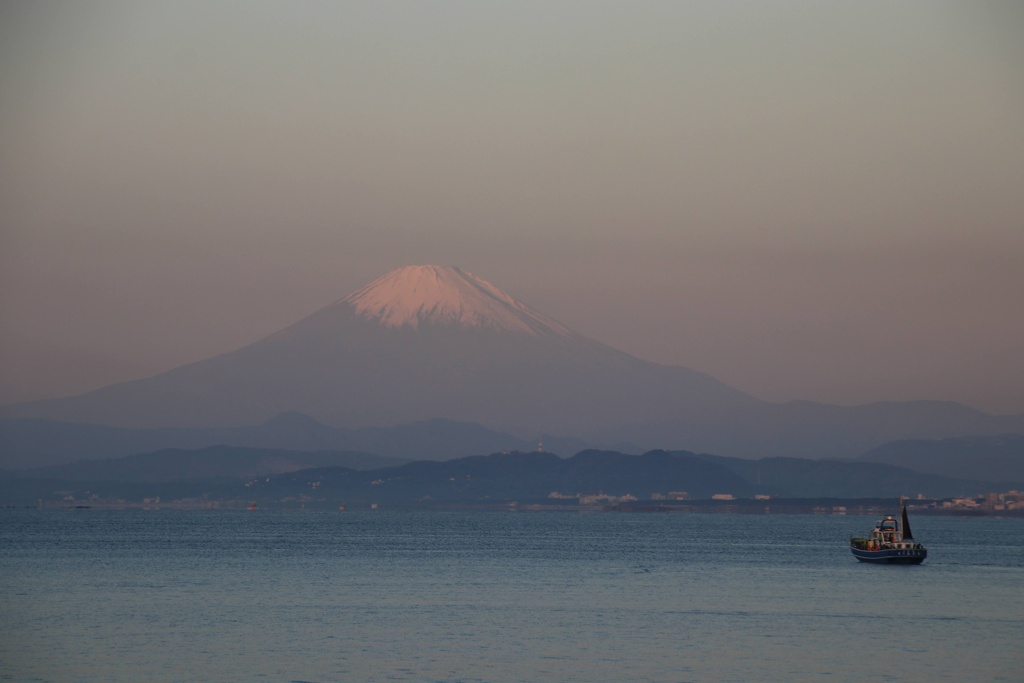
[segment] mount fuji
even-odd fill
[[[283,413],[300,413],[332,427],[352,429],[406,425],[436,418],[475,424],[528,439],[545,433],[578,438],[596,445],[641,449],[676,448],[747,457],[770,455],[855,457],[888,441],[1024,432],[1024,415],[993,416],[956,403],[921,401],[842,407],[804,401],[766,403],[696,370],[647,362],[588,338],[520,302],[491,283],[454,267],[410,266],[394,270],[365,287],[274,334],[242,348],[140,380],[109,386],[78,396],[7,406],[0,417],[86,423],[125,428],[205,428],[259,425]]]
[[[709,418],[721,412],[759,403],[756,399],[703,373],[644,361],[585,337],[511,297],[491,283],[454,267],[408,266],[390,272],[365,287],[274,334],[242,348],[147,378],[102,388],[82,395],[10,406],[2,411],[3,417],[29,417],[127,427],[205,427],[257,424],[285,412],[301,412],[329,425],[350,428],[395,425],[437,417],[470,422],[523,435],[547,433],[576,434],[614,426],[671,420],[682,415]]]

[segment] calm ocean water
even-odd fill
[[[930,548],[929,561],[916,568],[857,564],[845,547],[849,534],[867,531],[875,518],[827,516],[498,512],[237,512],[0,510],[0,681],[239,681],[437,681],[496,682],[555,681],[1021,681],[1024,677],[1024,519],[913,517],[914,534]]]

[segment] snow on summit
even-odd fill
[[[458,268],[425,265],[404,267],[392,271],[339,302],[352,306],[359,317],[378,320],[381,325],[391,328],[407,326],[415,328],[422,324],[437,324],[516,331],[534,335],[545,334],[572,335],[570,331],[559,323],[519,302],[494,285]]]

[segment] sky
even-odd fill
[[[1013,2],[797,2],[608,2],[466,2],[56,1],[43,3],[0,2],[0,404],[71,394],[156,373],[246,345],[334,302],[394,268],[414,264],[457,265],[583,334],[645,359],[700,370],[767,401],[812,400],[848,405],[887,400],[948,399],[994,413],[1024,412],[1024,40],[1024,4]]]

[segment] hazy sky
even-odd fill
[[[766,400],[811,399],[844,404],[922,398],[955,400],[998,413],[1024,409],[1024,2],[920,2],[476,2],[136,2],[0,3],[0,403],[72,393],[147,375],[248,344],[342,297],[393,268],[410,264],[458,265],[584,334],[646,359],[700,369]]]

